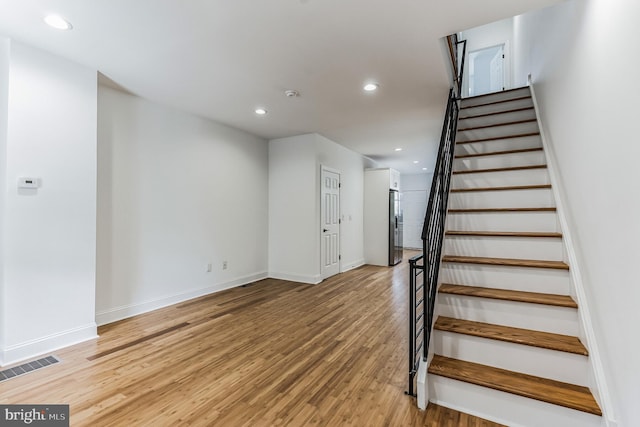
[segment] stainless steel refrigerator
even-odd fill
[[[389,265],[392,266],[397,264],[402,261],[403,251],[403,244],[402,239],[403,233],[402,212],[400,202],[399,192],[396,190],[390,190],[389,195]]]

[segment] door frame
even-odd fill
[[[342,195],[341,187],[342,181],[342,175],[341,171],[321,164],[319,172],[319,216],[318,220],[319,250],[320,279],[323,280],[334,275],[325,276],[323,269],[323,253],[322,248],[323,224],[323,184],[322,179],[323,171],[334,173],[339,175],[338,202],[339,206],[338,219],[339,217],[338,232],[338,251],[339,255],[338,262],[338,274],[342,272],[341,247],[342,234],[341,233],[342,209],[341,197]]]
[[[473,53],[501,46],[503,47],[503,53],[504,57],[503,64],[503,86],[504,90],[512,89],[511,68],[512,68],[510,52],[510,45],[509,40],[505,40],[505,41],[482,47],[466,52],[465,63],[465,71],[463,77],[463,83],[462,88],[463,98],[469,97],[469,69],[470,65],[469,56]]]

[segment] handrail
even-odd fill
[[[409,344],[409,378],[407,394],[414,395],[414,380],[421,357],[425,361],[428,356],[429,345],[434,314],[435,302],[444,235],[444,231],[453,161],[459,108],[458,101],[453,88],[451,88],[447,105],[436,166],[434,172],[424,225],[422,233],[423,247],[423,254],[417,256],[410,259]],[[419,285],[417,279],[422,273],[422,279]],[[422,264],[417,263],[422,260]]]
[[[409,355],[409,384],[407,394],[414,395],[414,380],[420,360],[420,352],[423,360],[427,360],[431,335],[444,237],[444,233],[453,163],[458,122],[459,106],[464,68],[464,57],[466,53],[466,41],[457,41],[457,35],[447,37],[450,48],[450,52],[455,78],[449,93],[436,164],[434,171],[422,233],[423,253],[409,260],[410,266]],[[459,47],[462,43],[462,55],[458,66]],[[418,285],[417,277],[422,274],[422,284]]]
[[[452,170],[459,109],[458,101],[452,88],[450,92],[438,156],[434,173],[425,220],[422,233],[425,273],[423,279],[425,289],[427,293],[427,303],[424,307],[425,327],[425,335],[424,358],[428,357],[428,348],[433,318],[441,257],[445,223]]]
[[[463,73],[465,61],[467,41],[465,40],[459,40],[457,34],[453,34],[448,36],[447,37],[447,41],[452,71],[454,76],[452,85],[455,89],[458,98],[462,98]],[[460,51],[460,45],[462,45],[462,51]]]

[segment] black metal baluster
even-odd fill
[[[431,186],[422,234],[423,246],[423,253],[409,260],[410,264],[409,355],[409,385],[407,394],[414,395],[414,380],[420,360],[420,352],[425,362],[428,356],[434,313],[446,218],[455,147],[459,112],[466,50],[466,41],[458,41],[455,35],[450,37],[450,45],[455,45],[454,72],[456,76],[449,94],[435,169]],[[458,66],[459,47],[462,43],[462,55]],[[419,274],[423,274],[421,286],[417,286]],[[422,265],[417,264],[422,259]],[[418,298],[421,290],[422,297]]]

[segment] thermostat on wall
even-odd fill
[[[35,189],[39,187],[39,180],[38,178],[28,177],[21,177],[19,178],[18,179],[18,188],[29,189]]]

